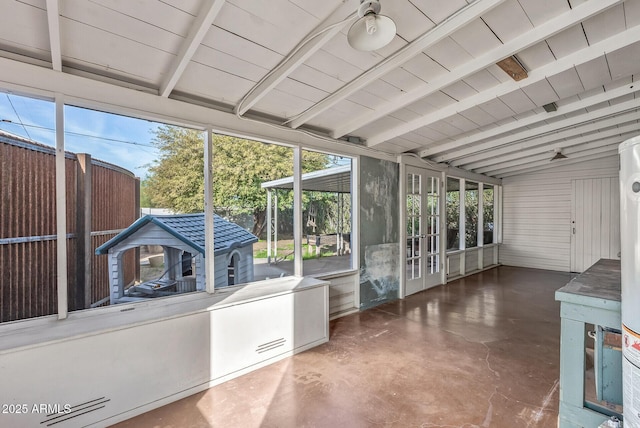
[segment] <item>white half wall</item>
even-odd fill
[[[539,172],[504,178],[503,183],[503,237],[499,255],[499,263],[506,265],[545,269],[570,272],[571,260],[571,234],[572,180],[594,178],[618,177],[618,156],[609,156],[601,159],[547,169]],[[619,218],[611,218],[610,222],[619,222]]]

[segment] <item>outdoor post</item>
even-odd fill
[[[76,285],[75,310],[91,308],[92,300],[91,290],[92,268],[92,260],[93,256],[92,251],[91,237],[92,221],[92,165],[91,154],[76,154],[77,159],[76,178],[77,183],[76,236],[77,253],[76,266]]]

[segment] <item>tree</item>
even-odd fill
[[[214,183],[213,196],[214,210],[228,214],[252,213],[254,222],[252,233],[259,236],[265,225],[267,198],[266,190],[261,188],[261,183],[293,175],[293,149],[282,146],[262,143],[229,136],[215,135],[213,143],[213,167]],[[160,158],[151,165],[147,188],[152,203],[178,212],[189,213],[204,211],[204,140],[202,132],[170,126],[163,126],[158,129],[153,142],[160,152]],[[305,151],[302,164],[303,173],[325,168],[328,162],[327,155]],[[282,208],[293,203],[285,198],[279,201]]]

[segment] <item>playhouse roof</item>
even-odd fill
[[[109,249],[132,236],[146,224],[153,223],[201,253],[205,253],[205,243],[204,212],[195,214],[159,215],[147,215],[138,219],[134,223],[114,237],[96,249],[96,254],[107,254]],[[244,246],[258,241],[257,237],[236,224],[228,221],[217,215],[214,215],[214,255],[227,253],[238,247]]]

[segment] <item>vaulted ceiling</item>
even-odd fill
[[[4,0],[0,5],[0,56],[189,102],[202,104],[243,116],[325,135],[395,154],[411,152],[430,160],[497,177],[502,177],[616,154],[617,144],[638,133],[640,102],[636,95],[635,75],[640,72],[640,0],[381,0],[383,14],[396,21],[397,34],[390,44],[374,52],[360,52],[349,46],[346,35],[360,1],[356,0]],[[515,59],[527,72],[526,78],[516,81],[496,64],[507,58]],[[567,159],[549,162],[555,151],[560,149]]]

